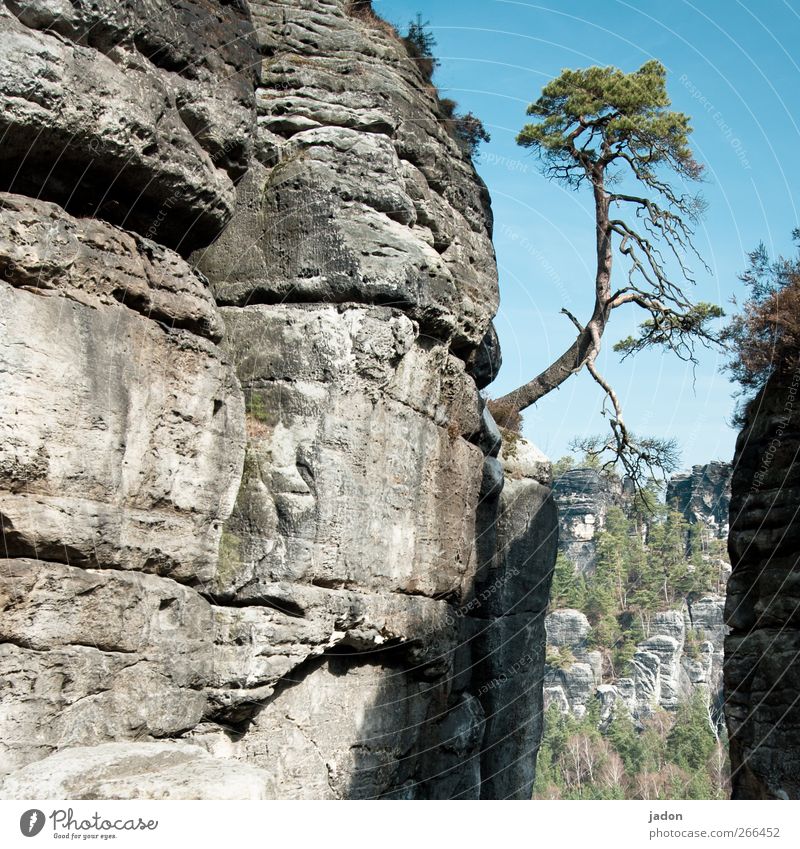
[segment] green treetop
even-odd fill
[[[665,68],[653,59],[631,74],[609,66],[565,71],[545,86],[539,99],[527,108],[534,120],[521,129],[516,141],[539,154],[545,175],[580,190],[586,184],[594,195],[596,266],[594,280],[594,309],[585,324],[566,309],[561,309],[578,331],[571,346],[536,377],[496,401],[496,409],[518,412],[539,400],[585,366],[605,392],[611,436],[588,439],[579,446],[591,456],[610,456],[609,465],[619,462],[636,485],[656,468],[665,473],[675,468],[678,460],[674,441],[635,437],[624,423],[620,401],[613,388],[599,373],[595,364],[604,332],[614,309],[632,303],[646,314],[637,336],[621,341],[614,347],[626,357],[650,346],[661,346],[694,363],[694,343],[711,344],[718,340],[709,324],[723,313],[716,305],[692,302],[680,284],[695,282],[687,261],[690,254],[700,259],[692,244],[693,228],[705,207],[701,197],[684,192],[684,184],[701,179],[702,167],[694,158],[689,145],[690,121],[685,114],[669,109]],[[623,283],[612,286],[613,259],[619,253],[628,268]]]

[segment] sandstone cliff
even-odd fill
[[[559,511],[559,549],[580,573],[589,573],[594,569],[596,544],[596,535],[603,530],[608,509],[612,505],[620,506],[623,502],[622,482],[616,476],[604,474],[592,468],[576,468],[564,472],[554,480],[553,488]]]
[[[800,424],[797,396],[800,380],[796,372],[777,372],[746,409],[744,425],[737,442],[730,509],[729,551],[733,570],[727,587],[726,618],[731,630],[725,645],[725,703],[730,745],[733,798],[800,798],[800,753],[797,730],[800,723],[800,638],[798,634],[800,599],[798,588],[798,499],[800,495],[800,466],[797,461]]]
[[[622,704],[636,721],[647,719],[657,707],[674,712],[680,704],[688,701],[696,690],[700,690],[709,704],[712,717],[721,723],[723,643],[726,629],[723,620],[724,598],[710,594],[678,609],[654,613],[648,618],[646,638],[636,645],[629,674],[619,677],[609,677],[600,651],[589,647],[592,630],[587,617],[579,610],[561,609],[550,612],[546,620],[548,646],[559,649],[568,648],[574,661],[565,666],[545,666],[544,698],[546,707],[555,702],[563,712],[570,711],[579,717],[584,715],[592,698],[601,701],[601,718],[606,719],[617,702]]]
[[[673,475],[669,481],[666,493],[666,501],[684,515],[690,524],[699,526],[702,531],[700,542],[704,539],[727,539],[728,534],[732,468],[731,463],[715,461],[702,465],[695,465],[690,472]]]
[[[721,592],[689,597],[675,609],[656,612],[646,616],[644,639],[636,645],[629,674],[615,677],[604,662],[602,652],[592,644],[592,627],[583,611],[572,609],[551,610],[546,620],[547,644],[554,658],[568,657],[568,663],[551,663],[545,667],[545,705],[555,704],[581,718],[594,698],[600,700],[602,718],[607,718],[616,702],[623,704],[635,720],[644,720],[657,708],[673,711],[699,689],[710,704],[710,712],[715,721],[722,723],[722,677],[723,647],[726,631],[723,615],[724,583]],[[558,508],[561,552],[576,559],[573,564],[578,572],[592,573],[598,536],[605,526],[610,505],[630,510],[630,497],[620,482],[591,469],[576,469],[563,473],[553,485]],[[667,483],[666,500],[698,531],[687,536],[687,547],[700,546],[704,557],[713,560],[724,581],[729,573],[728,563],[720,562],[713,541],[727,537],[727,514],[732,470],[730,464],[717,462],[695,466],[690,473],[677,474]]]
[[[361,2],[302,0],[245,3],[196,0],[107,3],[40,1],[0,5],[0,92],[4,141],[0,213],[0,511],[4,548],[0,571],[0,775],[5,796],[217,798],[529,798],[541,726],[544,614],[558,535],[546,461],[521,442],[519,458],[502,466],[497,431],[479,393],[500,365],[491,321],[498,299],[488,194],[465,153],[440,120],[437,98],[394,33]]]

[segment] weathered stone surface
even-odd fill
[[[715,595],[708,595],[692,601],[691,605],[687,607],[684,618],[687,628],[695,628],[707,640],[713,642],[715,646],[721,647],[727,632],[724,616],[725,597]]]
[[[38,294],[59,296],[96,309],[123,304],[131,310],[171,328],[185,329],[214,341],[220,340],[224,328],[214,301],[201,276],[174,252],[154,242],[95,219],[75,219],[57,205],[12,194],[0,193],[0,274],[10,286]]]
[[[253,161],[248,157],[256,46],[243,4],[206,0],[98,2],[7,2],[0,15],[0,90],[7,144],[0,155],[17,193],[0,195],[0,498],[5,560],[0,561],[0,795],[131,798],[529,798],[540,733],[545,608],[557,540],[548,461],[522,439],[501,463],[496,429],[477,391],[500,367],[491,322],[498,301],[487,192],[468,158],[438,116],[435,95],[388,26],[347,14],[345,0],[253,2],[265,64]],[[193,253],[209,280],[180,257],[218,237],[212,249]],[[233,207],[233,183],[237,183],[237,218],[219,235]]]
[[[800,410],[797,403],[799,376],[787,370],[776,372],[748,407],[734,456],[728,545],[732,566],[724,615],[732,631],[726,639],[724,668],[725,712],[729,731],[733,798],[800,798],[800,704],[796,695],[800,689],[800,553],[800,523],[797,506],[800,495],[800,464],[796,461],[800,435]]]
[[[596,534],[603,529],[608,508],[613,505],[619,505],[622,497],[622,486],[618,478],[587,468],[566,471],[553,481],[553,489],[559,512],[559,549],[580,573],[590,573],[594,568]]]
[[[637,653],[634,657],[634,665],[638,655],[648,656],[648,666],[653,667],[650,658],[657,658],[657,673],[652,687],[648,684],[646,697],[640,699],[644,703],[661,706],[668,710],[675,710],[681,700],[680,674],[681,670],[680,660],[683,647],[682,630],[682,617],[679,611],[670,611],[676,614],[675,619],[681,626],[681,638],[658,632],[639,644]]]
[[[601,718],[608,718],[615,699],[621,700],[636,721],[645,720],[657,708],[674,711],[700,688],[711,702],[712,716],[720,720],[720,702],[723,641],[726,629],[722,620],[722,597],[707,596],[681,608],[652,614],[647,624],[648,637],[639,642],[633,660],[633,675],[610,679],[599,653],[586,650],[592,629],[584,614],[577,610],[561,609],[550,612],[546,619],[547,643],[561,654],[567,648],[572,657],[562,657],[563,668],[547,667],[545,674],[545,706],[556,702],[561,710],[583,715],[591,698],[596,697],[601,700]]]
[[[478,692],[486,718],[481,761],[482,780],[481,797],[491,799],[530,799],[535,775],[535,766],[543,725],[542,683],[544,670],[545,616],[558,540],[557,513],[549,485],[550,465],[530,463],[527,468],[531,476],[523,477],[506,469],[505,484],[497,502],[496,515],[489,517],[492,525],[493,557],[481,567],[476,583],[475,596],[469,606],[477,628],[474,643],[478,662],[477,679],[480,684]],[[536,448],[520,438],[516,447],[520,456],[540,456]]]
[[[587,662],[577,661],[564,668],[546,667],[544,675],[545,699],[545,707],[549,707],[554,702],[565,712],[569,711],[579,718],[583,717],[591,700],[595,698],[596,689],[602,679],[597,676],[594,667]]]
[[[210,679],[214,662],[211,640],[212,618],[210,605],[193,590],[155,576],[107,570],[96,571],[24,559],[0,561],[0,665],[2,669],[0,753],[0,774],[27,763],[64,746],[87,745],[114,740],[171,736],[194,726],[206,711],[206,697],[201,687]]]
[[[294,669],[335,646],[369,653],[416,633],[421,642],[407,648],[408,659],[422,682],[434,666],[443,664],[442,647],[456,641],[455,623],[446,603],[422,598],[342,593],[311,587],[299,596],[278,585],[270,589],[272,607],[235,608],[212,605],[192,589],[160,577],[109,570],[100,571],[20,559],[0,562],[0,661],[6,686],[0,692],[4,773],[64,746],[97,744],[110,740],[157,738],[191,730],[206,716],[227,725],[247,721]],[[290,612],[280,610],[282,600]]]
[[[459,362],[443,346],[420,343],[416,326],[406,317],[387,308],[255,306],[244,309],[227,308],[228,345],[247,396],[250,435],[246,468],[236,510],[227,527],[224,568],[213,592],[242,599],[258,598],[264,583],[287,581],[331,587],[438,595],[463,593],[474,577],[474,517],[484,455],[459,435],[479,429],[477,390]]]
[[[502,445],[502,438],[500,430],[487,406],[484,408],[481,414],[481,426],[477,445],[487,457],[497,457],[501,451]]]
[[[231,215],[234,201],[233,180],[246,170],[252,126],[257,52],[248,15],[243,4],[195,0],[137,0],[63,3],[56,0],[37,0],[33,3],[7,2],[0,9],[0,126],[4,141],[0,153],[3,176],[0,188],[66,204],[73,214],[99,216],[185,252],[211,241]]]
[[[488,499],[492,499],[498,497],[504,486],[505,482],[504,470],[502,464],[497,458],[487,457],[484,462],[481,486],[479,493],[481,500]]]
[[[271,605],[303,617],[301,626],[315,631],[326,622],[329,638],[301,662],[296,655],[268,659],[286,674],[268,693],[257,683],[251,700],[246,689],[220,712],[245,730],[233,749],[225,733],[208,725],[194,733],[203,746],[276,770],[282,798],[477,797],[482,781],[478,754],[484,733],[481,703],[472,695],[467,625],[440,596],[462,599],[471,591],[475,570],[474,523],[484,458],[482,452],[463,437],[478,438],[481,406],[474,383],[444,344],[421,338],[416,324],[396,309],[360,306],[260,305],[225,309],[228,345],[247,398],[249,444],[241,490],[223,540],[221,570],[209,589],[217,599]],[[336,657],[311,657],[335,645]],[[261,640],[265,651],[274,637],[268,631]]]
[[[252,119],[255,46],[244,7],[203,0],[169,3],[36,1],[29,3],[6,2],[0,10],[0,101],[3,105],[2,173],[21,194],[0,193],[0,520],[3,534],[0,645],[2,717],[0,773],[23,766],[60,748],[176,736],[216,710],[217,695],[241,685],[214,657],[215,611],[190,585],[209,581],[216,575],[222,526],[232,510],[241,475],[245,440],[243,395],[233,370],[217,346],[224,327],[204,278],[166,244],[198,245],[215,236],[231,212],[234,180],[246,167]]]
[[[583,651],[586,647],[586,640],[591,628],[588,620],[582,612],[574,609],[557,609],[548,615],[546,619],[547,642],[556,647],[568,647],[574,651]]]
[[[550,486],[552,481],[552,468],[550,460],[531,442],[511,436],[507,433],[498,456],[508,476],[513,479],[529,478],[538,481],[543,485]]]
[[[487,192],[468,158],[442,123],[436,96],[424,82],[395,33],[364,18],[348,17],[344,0],[321,5],[305,0],[251,2],[262,48],[268,54],[258,94],[259,160],[240,187],[236,219],[217,243],[197,257],[201,268],[212,279],[218,300],[226,304],[290,301],[387,303],[405,310],[427,334],[450,341],[467,355],[485,338],[497,305],[496,275]]]
[[[467,358],[467,369],[475,381],[478,388],[482,390],[495,380],[500,370],[502,363],[502,356],[499,339],[494,325],[490,324],[488,331],[478,346]]]
[[[730,463],[717,461],[702,465],[695,465],[690,472],[676,474],[671,477],[666,491],[666,501],[685,516],[691,524],[699,524],[712,538],[725,539],[728,533],[728,521],[732,467]]]
[[[80,304],[82,288],[69,289],[67,298],[45,296],[1,282],[0,291],[0,445],[0,512],[6,556],[36,557],[94,567],[113,567],[168,574],[179,580],[209,580],[215,575],[222,524],[232,508],[241,469],[244,433],[242,395],[232,370],[213,343],[186,331],[173,331],[120,304]]]
[[[478,769],[463,771],[466,765],[460,758],[473,758],[480,744],[483,718],[478,702],[465,695],[460,706],[447,707],[447,693],[427,680],[392,652],[354,657],[344,655],[321,658],[298,677],[289,681],[278,697],[261,707],[244,737],[233,743],[223,734],[197,732],[197,740],[212,751],[265,768],[276,778],[278,797],[296,799],[369,798],[436,798],[436,784],[444,784],[447,799],[462,793],[467,797],[476,797],[481,780]],[[448,771],[447,752],[452,752]]]
[[[276,791],[274,776],[269,772],[244,764],[212,757],[201,747],[184,743],[171,742],[167,743],[107,743],[95,746],[69,748],[19,770],[0,781],[0,798],[11,799],[49,798],[54,799],[156,799],[189,800],[193,799],[254,800],[274,798]]]

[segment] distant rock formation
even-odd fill
[[[553,481],[553,491],[559,510],[559,549],[581,574],[593,571],[595,560],[595,535],[604,528],[607,511],[610,506],[622,504],[623,486],[619,478],[591,468],[576,468],[562,473]]]
[[[730,508],[729,551],[733,570],[728,585],[726,619],[731,631],[725,642],[725,709],[729,734],[732,775],[732,794],[734,799],[800,799],[800,581],[800,464],[797,457],[800,446],[800,374],[788,370],[777,372],[746,408],[744,425],[737,441]]]
[[[682,513],[690,524],[699,524],[712,538],[727,539],[731,490],[731,480],[733,469],[730,463],[717,461],[702,465],[695,465],[690,472],[674,474],[669,481],[666,493],[666,502]]]
[[[722,669],[725,626],[723,619],[724,595],[710,594],[688,600],[678,609],[651,614],[646,623],[646,638],[637,645],[630,675],[613,678],[604,666],[601,651],[589,649],[591,626],[583,611],[560,609],[550,612],[546,621],[548,647],[567,650],[567,662],[545,667],[545,702],[582,716],[592,698],[600,698],[602,718],[607,718],[616,700],[623,702],[635,720],[645,720],[656,707],[673,711],[699,687],[707,694],[714,719],[722,721]],[[577,469],[565,472],[554,482],[553,489],[559,511],[560,549],[591,582],[597,534],[604,528],[609,506],[627,508],[631,500],[622,483],[593,469]],[[730,494],[731,465],[716,462],[693,467],[692,472],[675,475],[668,483],[666,497],[669,504],[681,512],[690,524],[699,524],[704,532],[699,541],[724,538],[727,532],[727,511]],[[727,574],[724,563],[721,572]]]
[[[545,706],[556,703],[563,712],[569,711],[581,718],[593,698],[601,699],[601,718],[606,719],[617,700],[624,704],[634,719],[643,720],[650,716],[655,708],[675,710],[679,704],[690,699],[696,688],[702,689],[711,703],[712,714],[721,720],[721,700],[722,648],[725,630],[723,620],[723,597],[710,595],[697,600],[689,607],[652,614],[647,628],[649,636],[637,645],[632,664],[632,674],[610,679],[605,671],[601,651],[587,649],[591,626],[582,611],[563,609],[552,611],[546,618],[547,639],[549,647],[568,648],[574,660],[562,666],[546,666],[544,690]]]

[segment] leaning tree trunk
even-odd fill
[[[604,188],[603,173],[593,174],[596,223],[596,260],[595,301],[593,313],[586,326],[580,328],[576,340],[564,353],[537,376],[517,389],[493,401],[492,405],[502,419],[503,410],[518,412],[528,407],[560,385],[571,375],[580,370],[589,358],[595,357],[610,314],[610,286],[612,263],[611,229],[609,225],[609,198]]]

